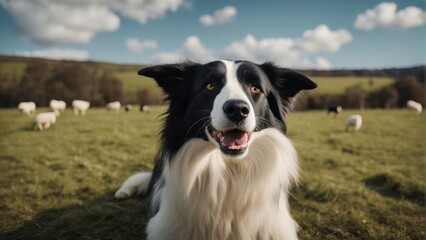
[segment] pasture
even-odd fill
[[[144,239],[144,230],[148,217],[145,199],[135,199],[116,201],[113,197],[114,192],[127,177],[136,171],[152,169],[161,117],[157,116],[164,111],[164,107],[152,107],[149,114],[137,112],[135,108],[129,113],[119,113],[107,112],[104,108],[90,109],[85,117],[75,117],[69,109],[58,118],[56,125],[45,131],[32,130],[32,120],[19,115],[16,109],[0,110],[0,239]],[[425,140],[424,114],[417,115],[404,109],[396,110],[344,110],[337,118],[323,111],[293,112],[287,119],[288,133],[299,153],[302,172],[301,182],[294,188],[290,203],[292,214],[301,227],[299,233],[300,239],[426,239],[425,220]],[[358,133],[344,132],[344,119],[355,112],[363,115],[363,126]]]
[[[345,89],[352,87],[359,87],[364,90],[371,91],[379,89],[394,82],[394,79],[387,77],[379,77],[353,76],[337,77],[339,76],[329,77],[325,77],[313,76],[312,79],[317,83],[319,87],[315,90],[313,94],[339,94],[344,93]]]

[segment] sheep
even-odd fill
[[[130,104],[126,104],[125,107],[125,112],[129,112],[132,108],[132,105]]]
[[[149,109],[148,105],[142,105],[144,104],[140,105],[140,112],[144,112],[149,113]]]
[[[48,129],[51,125],[55,124],[56,120],[57,114],[56,112],[43,112],[45,113],[40,113],[36,115],[34,121],[35,125],[35,129],[36,128],[41,131],[42,130]]]
[[[342,107],[340,106],[332,106],[328,107],[328,114],[332,113],[336,113],[334,114],[336,115],[342,111]]]
[[[345,126],[345,130],[347,131],[351,129],[354,131],[358,131],[361,128],[362,124],[362,116],[357,114],[358,115],[353,115],[346,119]]]
[[[30,101],[28,102],[20,102],[17,107],[22,114],[26,116],[33,116],[31,115],[35,114],[36,108],[36,104],[34,102]]]
[[[79,115],[84,116],[87,110],[90,106],[90,103],[86,101],[82,100],[74,100],[72,103],[72,104],[74,115],[78,116]]]
[[[60,114],[60,112],[65,110],[66,108],[66,103],[64,101],[52,99],[49,104],[51,110],[57,113],[58,117]]]
[[[412,100],[408,100],[410,101],[407,101],[407,108],[410,110],[415,112],[419,114],[420,113],[422,112],[422,105],[419,103]]]
[[[106,107],[108,111],[112,111],[119,112],[119,111],[121,107],[121,103],[118,101],[113,101],[115,102],[111,102],[106,105]]]

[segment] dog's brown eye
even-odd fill
[[[213,83],[209,83],[206,85],[206,89],[210,91],[214,90],[215,86]]]
[[[256,93],[254,94],[261,92],[261,91],[260,87],[254,85],[250,87],[250,92],[252,93]]]

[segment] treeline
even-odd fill
[[[16,107],[20,101],[33,101],[39,106],[48,106],[51,99],[64,100],[68,105],[75,99],[80,99],[90,101],[92,106],[103,106],[110,101],[119,101],[123,103],[124,95],[123,83],[115,77],[112,71],[135,71],[141,67],[134,65],[119,65],[110,63],[90,62],[57,61],[51,60],[6,56],[0,56],[0,63],[23,63],[27,67],[22,71],[4,71],[0,76],[0,107]],[[345,108],[386,108],[405,107],[406,100],[413,100],[425,104],[425,66],[418,66],[409,68],[396,68],[376,70],[303,70],[308,76],[371,76],[385,76],[395,79],[394,83],[374,91],[367,91],[359,86],[348,87],[342,94],[317,94],[313,91],[299,97],[296,109],[323,109],[333,105],[339,105]],[[139,89],[135,96],[127,96],[127,103],[147,105],[161,104],[163,96],[150,89]]]
[[[48,106],[51,99],[57,99],[65,101],[69,106],[74,99],[79,99],[89,101],[92,106],[100,106],[112,101],[121,100],[123,96],[123,86],[122,82],[114,77],[112,73],[107,70],[95,68],[75,62],[68,62],[48,63],[44,61],[35,61],[28,64],[19,78],[16,73],[8,74],[2,74],[0,77],[0,107],[16,107],[19,102],[24,101],[33,101],[39,106]]]
[[[408,78],[396,81],[392,84],[373,91],[367,91],[360,86],[347,87],[344,92],[340,94],[320,94],[316,95],[302,94],[298,99],[296,103],[295,109],[299,110],[316,109],[326,109],[331,106],[341,106],[344,108],[360,109],[367,108],[401,108],[406,107],[406,102],[409,100],[413,100],[422,104],[423,106],[425,103],[425,84],[419,81],[414,77],[406,77]]]
[[[372,70],[368,70],[364,69],[360,70],[302,70],[306,75],[311,76],[357,76],[362,77],[360,76],[375,77],[388,77],[392,78],[396,80],[401,80],[409,78],[413,78],[420,82],[425,83],[425,74],[426,66],[415,66],[417,67],[401,68],[395,68]]]

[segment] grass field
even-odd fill
[[[348,77],[350,76],[344,77],[317,77],[313,76],[312,79],[317,83],[319,87],[315,91],[313,94],[330,94],[343,93],[345,89],[351,87],[358,86],[367,91],[370,91],[378,89],[384,86],[392,84],[395,81],[391,78],[387,77]]]
[[[31,119],[20,116],[16,110],[0,110],[0,200],[0,239],[144,239],[144,230],[148,217],[145,199],[114,200],[113,193],[127,177],[136,171],[152,169],[160,120],[158,116],[165,108],[154,106],[149,114],[136,112],[114,114],[102,109],[90,109],[85,117],[74,117],[69,109],[60,117],[53,128],[41,132],[32,130]],[[294,189],[290,203],[292,214],[301,227],[299,234],[300,239],[425,239],[425,166],[424,115],[417,115],[404,110],[366,110],[359,112],[363,115],[364,125],[360,132],[352,133],[343,131],[344,118],[358,111],[346,111],[337,117],[330,116],[323,112],[314,111],[294,113],[288,117],[289,136],[295,144],[301,158],[302,179],[298,187]]]

